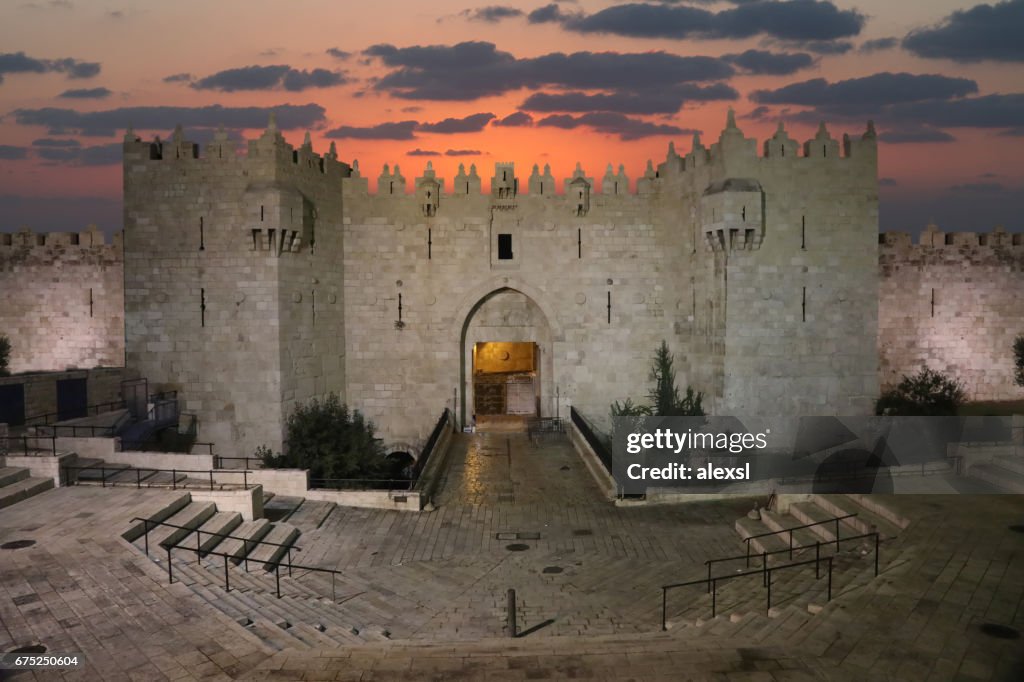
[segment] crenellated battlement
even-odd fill
[[[84,250],[99,247],[109,247],[119,252],[123,246],[123,235],[119,232],[115,234],[111,240],[107,241],[106,235],[95,225],[90,224],[84,232],[37,232],[25,227],[15,233],[0,233],[0,249],[53,249],[60,246],[64,249],[76,248]]]
[[[170,141],[162,141],[158,136],[148,142],[141,140],[130,127],[123,138],[124,166],[132,172],[142,172],[168,164],[174,164],[175,169],[194,164],[240,163],[251,167],[271,164],[280,172],[293,173],[297,171],[310,177],[321,176],[348,178],[352,172],[349,165],[339,161],[335,143],[331,143],[329,150],[321,156],[313,150],[310,134],[306,133],[303,143],[297,148],[288,143],[277,128],[275,117],[272,113],[267,128],[261,136],[248,142],[246,154],[242,155],[222,127],[202,151],[200,145],[187,139],[181,125],[176,127]]]
[[[892,253],[909,252],[919,249],[957,250],[965,247],[976,248],[1001,249],[1007,248],[1024,251],[1024,233],[1009,233],[1001,225],[988,232],[945,232],[932,223],[918,235],[916,242],[908,232],[885,232],[879,234],[879,246],[882,253]]]

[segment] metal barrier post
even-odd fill
[[[147,518],[143,520],[144,524],[144,537],[145,553],[148,559],[149,555],[148,549],[149,547],[148,541],[149,523],[149,519]]]
[[[172,468],[172,490],[176,490],[176,470]]]
[[[748,568],[749,570],[750,564],[750,544],[748,540],[746,543],[745,541],[746,549],[746,568]]]
[[[770,616],[771,604],[771,579],[772,575],[770,569],[767,573],[767,603],[766,616]]]
[[[171,560],[171,547],[167,547],[167,558],[168,576],[169,584],[173,584],[173,576]]]
[[[711,589],[711,581],[712,565],[710,561],[706,561],[707,569],[707,582],[708,580],[707,588],[710,593]]]
[[[517,623],[516,594],[514,589],[509,588],[507,592],[507,600],[508,628],[509,636],[513,638],[517,637]]]
[[[247,477],[247,470],[243,470],[243,488],[247,490],[248,490]]]
[[[105,472],[105,468],[101,466],[101,487],[105,487],[105,478],[106,480]]]
[[[288,571],[289,577],[292,577],[292,564],[291,549],[290,545],[287,549],[288,563]]]
[[[793,558],[793,550],[794,534],[793,530],[789,530],[789,552],[788,557],[791,562]]]
[[[716,618],[716,608],[717,586],[717,580],[712,580],[712,618]]]
[[[248,560],[249,554],[248,543],[248,539],[243,539],[244,563],[245,572],[248,573],[249,571]]]
[[[227,553],[224,556],[224,568],[225,584],[225,588],[226,592],[230,592],[228,560]]]
[[[136,469],[137,486],[137,490],[141,488],[141,471],[140,469]]]
[[[212,469],[209,471],[210,489],[212,492],[214,488],[214,486],[213,471]]]
[[[838,553],[840,549],[840,521],[837,516],[835,519],[835,535],[836,553]]]
[[[874,534],[875,546],[874,569],[874,576],[878,578],[879,572],[879,535],[877,532]]]
[[[335,585],[335,573],[331,571],[332,593],[332,602],[336,602]]]
[[[762,556],[763,576],[762,574],[763,582],[763,586],[768,587],[768,577],[767,556],[767,552],[763,550]]]
[[[831,601],[832,589],[832,572],[833,564],[832,557],[828,557],[828,586],[827,601]]]
[[[816,541],[815,546],[815,567],[816,579],[820,578],[819,564],[820,560],[820,541]]]
[[[196,533],[197,533],[196,553],[197,557],[197,566],[201,561],[201,530],[197,529]]]
[[[279,570],[280,564],[276,562],[275,567],[275,572],[276,592],[277,598],[280,598],[280,572]]]

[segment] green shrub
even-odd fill
[[[648,395],[652,405],[634,404],[630,398],[621,404],[617,401],[610,406],[612,416],[705,416],[702,405],[703,394],[687,386],[685,398],[680,398],[676,382],[676,373],[674,367],[674,357],[669,351],[667,344],[663,339],[654,356],[650,373],[650,380],[655,383]]]
[[[899,416],[956,416],[959,406],[966,401],[966,391],[960,381],[925,367],[921,372],[913,376],[904,376],[897,387],[883,393],[876,403],[876,414],[889,414]]]
[[[0,334],[0,376],[9,376],[9,362],[11,347],[8,337]]]
[[[1024,334],[1016,338],[1013,348],[1015,364],[1015,383],[1020,386],[1024,387]]]
[[[359,411],[350,411],[333,392],[323,401],[315,400],[297,405],[288,418],[286,424],[285,452],[275,454],[265,446],[260,446],[254,454],[269,468],[290,468],[309,469],[310,479],[332,479],[391,478],[394,474],[392,465],[385,456],[380,440],[376,438],[373,424],[365,419]]]

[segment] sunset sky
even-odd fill
[[[122,227],[120,142],[129,123],[143,138],[166,138],[179,120],[192,141],[206,142],[220,124],[238,139],[258,136],[273,109],[288,140],[297,146],[308,129],[319,153],[334,141],[343,160],[358,159],[364,175],[375,179],[384,163],[399,164],[410,185],[429,160],[449,184],[459,163],[476,163],[486,181],[496,161],[514,161],[524,181],[534,163],[549,163],[560,185],[578,160],[590,175],[601,177],[607,164],[624,165],[631,180],[642,174],[647,159],[663,160],[670,140],[684,153],[695,130],[707,144],[717,139],[731,105],[745,134],[764,140],[782,120],[793,137],[805,141],[823,118],[834,137],[863,133],[867,119],[874,119],[880,135],[881,229],[917,232],[932,219],[948,231],[1024,228],[1024,0],[980,4],[950,0],[674,0],[522,2],[511,0],[375,0],[175,0],[8,0],[0,5],[0,230],[80,230],[92,222],[110,233]]]

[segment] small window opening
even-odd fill
[[[80,243],[80,235],[76,233],[74,233],[70,235],[70,241],[71,245],[79,245]]]
[[[578,228],[578,244],[577,242],[578,250],[578,259],[582,259],[582,232],[581,228]]]
[[[89,288],[89,315],[91,319],[94,315],[94,292],[93,288]]]
[[[743,206],[741,212],[741,217],[742,221],[746,221],[746,211],[745,206]]]
[[[200,241],[199,250],[205,250],[204,220],[204,218],[200,217],[199,225]]]
[[[952,234],[946,234],[944,239],[944,243],[947,245],[953,245],[954,243],[954,235]]]
[[[259,242],[260,238],[261,230],[257,229],[252,229],[251,232],[252,232],[253,250],[260,250],[260,246]]]
[[[265,207],[261,204],[260,211],[260,216],[261,222],[265,220]]]
[[[35,234],[36,240],[36,246],[44,246],[46,243],[46,234]]]
[[[802,216],[801,221],[801,249],[806,251],[806,220],[805,216]]]
[[[498,258],[501,260],[509,260],[513,259],[512,240],[512,234],[498,234]]]
[[[930,311],[931,317],[935,318],[935,313],[936,299],[935,290],[936,289],[932,288],[930,294],[931,292],[930,305]]]
[[[432,258],[432,229],[428,228],[428,238],[427,242],[428,248],[428,260]]]
[[[201,320],[201,326],[205,328],[205,313],[206,309],[205,288],[201,288],[201,300],[200,304]]]

